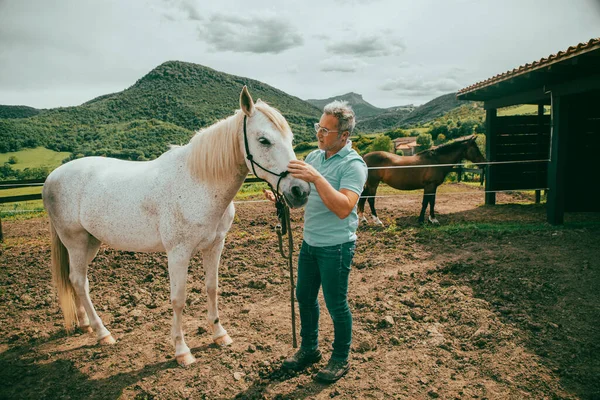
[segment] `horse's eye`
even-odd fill
[[[267,139],[263,137],[264,138],[260,138],[259,141],[262,145],[269,146],[271,145],[271,142]]]

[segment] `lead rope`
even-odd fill
[[[293,348],[297,348],[295,309],[295,299],[294,292],[295,288],[293,266],[293,236],[291,226],[289,208],[283,199],[279,194],[276,194],[276,201],[277,215],[280,221],[275,228],[278,238],[279,251],[283,258],[287,259],[290,273],[290,292],[291,310],[292,332],[292,342]],[[283,236],[287,233],[288,237],[288,248],[287,255],[283,247]]]
[[[289,174],[289,171],[284,171],[279,174],[265,168],[253,160],[253,156],[250,153],[247,137],[246,124],[247,117],[244,116],[243,124],[244,142],[246,157],[249,161],[251,165],[253,174],[258,178],[255,169],[255,165],[267,172],[271,174],[279,177],[275,191],[271,184],[267,182],[276,199],[276,205],[277,215],[280,222],[275,229],[278,236],[279,250],[282,256],[288,260],[290,275],[291,318],[292,320],[292,340],[293,348],[297,348],[296,330],[295,323],[295,305],[294,290],[295,288],[293,270],[293,238],[288,207],[283,196],[279,194],[279,186],[282,179]],[[288,236],[288,253],[286,255],[283,249],[282,238],[287,232]]]

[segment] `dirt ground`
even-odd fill
[[[528,196],[512,194],[499,194],[497,206],[483,206],[483,194],[472,188],[455,184],[469,194],[437,196],[439,227],[419,227],[415,221],[420,204],[419,196],[396,196],[378,200],[379,213],[386,227],[361,226],[348,296],[354,320],[351,372],[334,386],[313,382],[318,365],[302,373],[286,373],[280,369],[282,359],[292,352],[288,277],[285,261],[276,251],[273,206],[265,203],[238,203],[235,223],[227,238],[220,273],[220,320],[235,342],[228,348],[215,348],[206,329],[206,298],[201,258],[196,256],[190,267],[185,324],[187,342],[198,362],[185,370],[176,365],[170,340],[171,316],[165,255],[122,252],[102,247],[90,269],[91,296],[98,312],[117,340],[114,346],[98,347],[92,334],[66,334],[50,280],[48,222],[43,218],[3,222],[5,241],[0,248],[0,398],[112,399],[117,398],[156,399],[184,398],[203,399],[287,399],[295,398],[386,399],[600,399],[600,216],[596,214],[568,214],[565,227],[551,227],[545,223],[545,205],[517,204]],[[321,344],[325,355],[322,366],[331,352],[332,324],[321,299]],[[292,212],[296,245],[301,241],[302,211]]]

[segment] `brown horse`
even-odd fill
[[[481,153],[475,141],[475,135],[459,138],[452,142],[434,147],[420,152],[413,156],[400,156],[382,151],[370,152],[363,157],[368,167],[370,167],[366,184],[358,204],[359,220],[367,221],[363,215],[365,201],[368,199],[372,214],[373,221],[382,225],[375,210],[375,197],[378,186],[381,181],[396,189],[407,190],[424,189],[424,193],[421,212],[418,220],[421,225],[424,221],[425,212],[428,204],[430,205],[430,215],[429,220],[433,225],[438,223],[434,211],[436,191],[437,187],[442,184],[446,176],[453,168],[452,164],[460,163],[464,158],[474,163],[484,162],[485,158]],[[432,165],[434,164],[442,164],[438,167],[416,167],[420,165]],[[384,168],[387,167],[400,167],[405,166],[407,168]]]

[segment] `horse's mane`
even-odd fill
[[[202,181],[213,182],[221,181],[235,175],[242,173],[245,168],[244,157],[239,141],[239,133],[242,129],[244,113],[237,109],[235,114],[208,127],[197,132],[190,141],[191,150],[188,156],[187,164],[193,176]],[[291,130],[286,120],[278,111],[259,99],[255,105],[256,109],[264,114],[275,126],[283,136],[292,135]]]
[[[461,137],[456,139],[451,142],[432,147],[428,149],[419,152],[415,155],[428,156],[440,156],[450,154],[458,151],[463,146],[467,143],[475,138],[474,134],[469,136]]]

